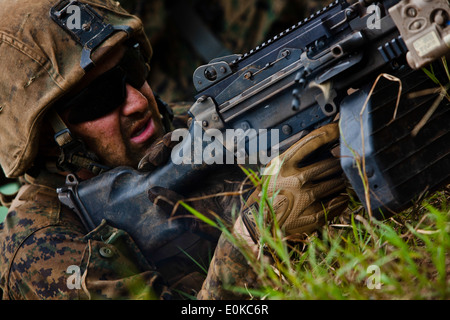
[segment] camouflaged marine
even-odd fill
[[[103,222],[94,230],[86,230],[77,215],[59,202],[55,189],[64,185],[65,172],[73,171],[86,178],[103,171],[107,167],[126,165],[136,167],[151,145],[169,129],[165,126],[156,101],[145,79],[152,50],[146,37],[140,20],[124,11],[117,2],[96,0],[83,2],[76,8],[81,8],[81,23],[85,17],[93,24],[67,30],[69,19],[77,10],[61,13],[71,2],[43,1],[0,1],[0,63],[8,72],[3,74],[0,86],[2,111],[0,115],[1,166],[8,178],[20,177],[22,184],[17,196],[10,205],[8,216],[0,228],[0,285],[4,299],[88,299],[165,298],[165,285],[184,287],[183,277],[188,283],[197,278],[198,270],[185,255],[175,262],[168,259],[158,264],[164,275],[157,271],[154,263],[145,258],[127,233]],[[207,240],[198,242],[196,251],[201,252],[204,246],[211,256],[215,244]],[[202,281],[197,280],[189,289],[200,288]],[[108,121],[99,126],[94,125],[99,118]],[[85,138],[83,142],[72,138],[76,135]],[[60,157],[58,149],[65,150]]]
[[[0,84],[2,111],[0,115],[1,166],[8,177],[21,177],[23,185],[11,205],[6,221],[0,225],[1,237],[0,286],[3,292],[3,299],[63,299],[145,297],[160,297],[159,276],[142,256],[130,238],[104,223],[88,235],[75,215],[59,203],[55,190],[55,186],[61,186],[64,176],[45,170],[46,165],[38,162],[52,157],[45,153],[53,148],[43,139],[52,129],[45,117],[54,104],[86,79],[86,72],[80,66],[82,47],[51,19],[50,12],[58,1],[0,1],[0,63],[4,72]],[[130,38],[140,45],[145,60],[151,57],[151,48],[139,20],[128,14],[113,1],[94,1],[88,3],[112,23],[126,27],[126,31],[114,32],[94,49],[89,58],[99,64],[110,51]],[[71,287],[68,277],[73,274],[75,278]]]
[[[22,186],[10,205],[6,219],[0,226],[0,286],[3,299],[156,299],[181,298],[176,293],[183,292],[204,299],[237,298],[223,286],[233,284],[257,286],[257,280],[243,256],[228,242],[222,239],[216,249],[220,233],[196,221],[177,233],[173,244],[154,240],[159,255],[145,256],[137,240],[129,235],[133,230],[153,227],[135,223],[122,230],[103,219],[94,229],[87,229],[82,217],[61,203],[55,190],[65,184],[67,173],[75,172],[80,179],[87,181],[113,168],[122,166],[151,168],[164,162],[170,149],[171,114],[153,93],[147,81],[152,50],[140,20],[129,14],[116,2],[108,0],[70,1],[31,0],[22,1],[0,0],[0,62],[5,71],[0,78],[0,164],[7,177],[20,179]],[[280,205],[280,214],[291,218],[285,228],[297,227],[296,218],[307,214],[309,230],[323,223],[317,211],[321,196],[341,191],[342,180],[327,181],[328,173],[337,173],[336,161],[328,161],[304,170],[288,170],[287,185],[291,185],[290,177],[303,182],[298,191],[286,198],[277,198],[290,209]],[[327,128],[313,134],[289,151],[289,156],[296,160],[336,139],[337,127]],[[204,182],[193,194],[197,196],[208,194],[229,194],[241,181],[232,179],[235,173],[227,170]],[[231,223],[231,208],[238,205],[236,197],[218,196],[201,202],[196,208],[202,212],[216,212]],[[316,194],[309,181],[315,174],[326,184],[319,188],[323,194]],[[248,236],[249,230],[238,226],[235,231]],[[199,262],[210,268],[207,275],[201,272]],[[340,208],[342,203],[329,204],[328,209]],[[105,203],[113,199],[103,198],[97,201]],[[128,212],[117,212],[117,216],[126,216]],[[295,211],[289,204],[295,199]],[[167,212],[167,221],[173,217]],[[214,255],[210,266],[209,258]]]

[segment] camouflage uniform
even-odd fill
[[[164,287],[159,274],[150,266],[132,240],[127,234],[105,224],[100,225],[97,229],[87,234],[78,218],[58,201],[54,188],[62,183],[63,176],[45,175],[35,179],[26,175],[26,182],[13,202],[5,222],[0,225],[1,242],[0,275],[0,286],[3,290],[3,299],[89,299],[160,298],[164,293]],[[79,272],[80,277],[70,281],[71,272]],[[74,271],[69,268],[75,266]]]
[[[4,224],[0,224],[0,286],[3,290],[3,299],[153,299],[183,298],[179,291],[195,296],[199,291],[206,276],[202,270],[192,259],[207,269],[219,235],[218,231],[198,222],[196,234],[200,234],[192,245],[155,261],[143,256],[133,239],[124,231],[113,227],[104,221],[95,229],[88,233],[74,212],[59,203],[55,189],[64,185],[64,177],[41,170],[37,177],[25,174],[24,183],[10,208]],[[237,205],[238,197],[215,197],[192,205],[201,211],[231,212],[233,207]],[[236,184],[210,183],[203,186],[202,191],[196,191],[195,196],[202,196],[236,190]],[[216,181],[225,181],[224,175],[231,179],[232,173],[228,170],[216,177]],[[79,271],[79,288],[75,287],[77,278],[72,274],[75,269]],[[222,216],[225,222],[231,223],[231,216]],[[193,238],[187,230],[188,239]],[[238,185],[242,177],[235,180]]]
[[[227,300],[246,299],[248,296],[227,289],[230,288],[244,288],[251,289],[258,288],[258,277],[241,252],[222,234],[218,242],[217,247],[209,268],[207,276],[200,291],[196,297],[200,300]]]
[[[37,177],[25,176],[23,185],[11,206],[5,222],[0,225],[0,287],[3,291],[3,299],[162,299],[171,297],[167,289],[179,289],[194,295],[199,291],[205,278],[196,265],[185,256],[157,266],[143,257],[135,243],[125,231],[116,229],[104,222],[88,234],[75,214],[60,204],[54,189],[64,184],[59,176],[43,171]],[[303,1],[257,1],[241,2],[225,1],[208,1],[205,5],[196,4],[196,8],[201,11],[220,39],[230,51],[239,53],[247,51],[268,37],[277,33],[301,19],[305,14],[290,16],[299,10],[305,11]],[[156,53],[152,62],[151,85],[167,101],[191,100],[194,94],[191,82],[194,69],[205,62],[192,52],[192,48],[181,38],[178,30],[172,22],[174,18],[161,1],[151,1],[141,12]],[[236,297],[222,289],[224,273],[234,270],[231,283],[239,285],[247,284],[256,285],[256,279],[240,253],[222,238],[217,248],[204,289],[198,298],[231,298]],[[205,246],[212,250],[219,236],[212,231],[210,241],[205,241]],[[230,214],[232,207],[220,202],[217,210]],[[79,284],[73,272],[79,270]],[[145,12],[151,12],[151,18],[146,19]],[[204,11],[213,13],[205,16]],[[276,19],[279,15],[284,17],[280,20]],[[210,191],[220,192],[221,188]]]
[[[71,39],[69,35],[52,21],[49,16],[50,8],[58,2],[27,0],[18,2],[2,0],[0,6],[0,20],[2,25],[0,35],[0,61],[5,70],[0,80],[0,100],[2,107],[0,114],[0,142],[1,146],[0,163],[7,177],[16,178],[25,175],[22,179],[24,184],[10,207],[7,217],[0,227],[0,290],[4,299],[20,299],[155,298],[165,297],[162,278],[142,255],[126,233],[103,223],[89,233],[84,229],[75,213],[62,206],[54,189],[64,184],[64,177],[58,174],[49,174],[44,170],[38,175],[30,168],[39,162],[36,156],[39,152],[41,130],[45,112],[52,107],[52,103],[75,87],[85,74],[80,67],[81,46]],[[129,15],[113,1],[89,0],[90,4],[101,14],[113,20],[116,24],[129,26],[133,37],[150,56],[148,39],[143,35],[140,21]],[[92,58],[96,61],[127,38],[128,33],[118,32],[107,39]],[[70,277],[75,272],[75,279]]]

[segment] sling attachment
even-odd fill
[[[80,219],[83,225],[86,229],[90,231],[95,229],[96,225],[87,211],[80,199],[78,195],[78,187],[79,183],[75,175],[69,174],[66,178],[66,185],[62,188],[58,188],[57,191],[60,202],[75,212]]]
[[[109,170],[109,167],[99,164],[94,154],[86,150],[84,143],[80,139],[76,139],[56,111],[51,111],[49,115],[50,122],[55,132],[54,138],[61,151],[57,164],[58,169],[74,173],[83,168],[88,170],[94,174],[97,175]]]

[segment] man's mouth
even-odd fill
[[[139,125],[131,136],[131,142],[136,144],[140,144],[145,142],[149,140],[153,135],[155,131],[155,126],[154,122],[152,118],[149,118],[148,120]]]

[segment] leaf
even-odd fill
[[[436,77],[433,72],[426,69],[427,68],[422,68],[423,72],[435,83],[440,86],[440,82],[439,81]]]
[[[207,224],[216,228],[218,228],[218,226],[215,222],[199,212],[187,204],[181,201],[180,204],[187,210],[196,217]]]

